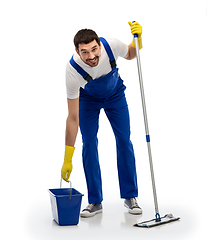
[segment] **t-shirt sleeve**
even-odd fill
[[[113,52],[115,56],[115,58],[122,57],[124,58],[127,54],[128,52],[128,45],[124,44],[124,43],[117,39],[113,38],[113,40],[112,38],[110,42],[109,40],[109,43],[111,46]]]
[[[66,69],[66,84],[67,98],[71,99],[75,99],[79,97],[79,91],[80,87],[81,87],[79,82],[77,80],[73,73],[72,73],[70,64],[68,62]]]

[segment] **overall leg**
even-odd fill
[[[128,107],[126,101],[124,93],[121,98],[113,104],[113,108],[111,107],[104,110],[111,124],[116,139],[117,153],[117,162],[120,190],[121,198],[127,199],[137,197],[138,195],[137,178],[134,153],[133,146],[130,140],[130,123]]]
[[[83,161],[83,165],[87,184],[88,194],[88,203],[101,203],[103,199],[102,196],[102,184],[100,167],[99,163],[98,150],[98,142],[97,135],[99,124],[99,118],[100,108],[94,103],[92,104],[88,101],[80,101],[79,108],[79,124],[82,136],[83,146],[82,155]]]

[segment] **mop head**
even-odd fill
[[[153,220],[146,221],[139,223],[135,224],[134,226],[138,227],[142,227],[147,228],[153,227],[164,224],[179,220],[180,219],[179,217],[175,218],[172,214],[166,214],[165,216],[161,218],[161,221],[156,221],[156,219],[151,219]]]

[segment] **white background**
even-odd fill
[[[77,238],[106,239],[129,238],[128,232],[133,237],[145,237],[152,239],[157,234],[158,238],[189,239],[211,239],[212,205],[212,137],[213,131],[212,98],[212,54],[213,5],[209,0],[161,0],[109,1],[36,0],[2,1],[0,3],[0,69],[0,133],[1,147],[0,154],[1,166],[0,170],[1,184],[1,234],[6,240],[18,237],[25,239],[50,239]],[[65,67],[74,50],[73,37],[79,29],[90,28],[96,31],[99,36],[117,38],[129,45],[132,39],[128,21],[139,21],[143,28],[143,48],[141,52],[141,58],[146,100],[159,205],[163,215],[170,212],[181,217],[181,221],[155,230],[134,229],[128,220],[120,225],[120,216],[129,219],[123,206],[123,201],[119,199],[119,191],[116,164],[115,141],[109,124],[103,112],[100,117],[99,146],[100,162],[102,171],[105,211],[102,217],[113,215],[101,223],[102,227],[90,228],[90,222],[80,222],[78,227],[58,227],[52,220],[48,189],[59,187],[60,172],[63,161],[65,124],[67,112],[65,81]],[[132,138],[136,156],[139,192],[139,202],[144,211],[144,216],[139,220],[147,220],[154,217],[154,210],[140,96],[136,60],[130,61],[119,59],[118,64],[121,76],[127,87],[126,94],[130,110]],[[71,178],[74,187],[84,194],[82,208],[87,205],[87,190],[81,160],[81,137],[79,131],[73,162],[74,167]],[[113,206],[118,206],[118,210],[112,212]]]

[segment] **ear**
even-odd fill
[[[80,55],[78,49],[75,48],[75,50],[80,57]]]
[[[100,42],[100,46],[98,43],[98,45],[100,48],[101,50],[101,40]]]

